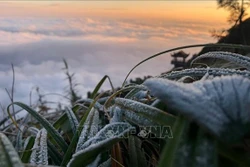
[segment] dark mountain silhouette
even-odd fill
[[[239,24],[234,26],[227,30],[227,35],[221,37],[217,42],[218,43],[236,44],[249,45],[250,45],[250,17]],[[191,59],[190,59],[186,62],[188,67],[189,67],[192,60],[198,56],[205,53],[212,51],[225,51],[237,53],[244,55],[248,55],[249,57],[250,49],[246,50],[247,49],[241,49],[221,47],[205,47],[197,54],[193,55]],[[225,64],[226,65],[222,67],[232,68],[232,64],[236,69],[237,67],[238,66],[234,66],[233,63],[229,63],[223,60],[215,59],[201,59],[203,60],[199,60],[198,63],[203,63],[208,65],[211,67],[221,67],[222,63],[223,65]]]
[[[228,34],[225,36],[220,38],[217,43],[221,43],[236,44],[250,45],[250,18],[248,18],[241,23],[235,26],[234,26],[228,30]],[[198,55],[211,51],[218,51],[216,50],[225,51],[229,51],[242,54],[244,55],[250,52],[250,50],[243,50],[227,48],[218,48],[204,47],[200,52]]]

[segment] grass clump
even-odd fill
[[[72,76],[68,70],[68,63],[64,60],[66,73],[69,83],[70,105],[60,111],[61,115],[53,116],[55,121],[49,121],[38,113],[34,108],[19,102],[13,102],[7,107],[8,115],[12,122],[7,128],[2,126],[5,122],[1,120],[0,145],[0,166],[34,166],[38,165],[49,166],[60,166],[77,167],[84,166],[103,167],[114,166],[118,167],[129,166],[137,167],[141,166],[152,167],[156,166],[163,167],[199,166],[214,167],[226,166],[231,167],[250,166],[250,149],[249,145],[250,133],[250,114],[249,110],[250,98],[249,92],[250,88],[249,69],[250,64],[245,56],[232,53],[211,52],[195,59],[193,63],[204,58],[222,58],[232,63],[236,62],[237,68],[224,68],[220,67],[212,68],[198,66],[179,71],[174,71],[170,73],[165,73],[156,77],[151,77],[141,84],[125,85],[127,78],[134,69],[141,64],[153,58],[172,51],[193,47],[226,47],[244,49],[249,49],[250,46],[222,44],[201,44],[180,47],[161,52],[150,57],[137,64],[128,74],[125,78],[124,83],[119,90],[113,88],[111,80],[105,75],[87,99],[81,99],[75,91]],[[21,121],[16,120],[10,110],[15,104],[27,111],[34,119],[35,123],[28,121],[24,117]],[[113,90],[102,93],[98,93],[102,85],[108,79]],[[10,133],[17,133],[16,137],[11,137]]]

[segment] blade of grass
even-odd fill
[[[7,107],[8,116],[9,115],[14,124],[18,127],[14,121],[10,113],[9,109],[11,105],[16,105],[22,108],[31,114],[48,132],[51,136],[58,144],[64,153],[65,151],[66,153],[68,146],[68,145],[64,140],[63,138],[55,128],[45,119],[34,110],[25,104],[24,104],[20,102],[15,102],[11,104]]]
[[[189,45],[178,47],[163,51],[153,55],[143,60],[134,66],[128,73],[125,78],[123,82],[122,87],[124,87],[127,79],[132,72],[133,72],[133,70],[143,63],[149,60],[159,56],[166,53],[174,51],[188,48],[199,47],[222,47],[235,48],[246,49],[250,49],[250,46],[245,45],[231,44],[226,44],[222,43],[218,44],[208,43],[207,44],[203,44]]]
[[[0,163],[1,167],[23,167],[23,165],[19,157],[12,144],[6,136],[2,133],[0,133]]]
[[[69,120],[69,121],[73,134],[75,134],[79,123],[77,119],[75,114],[74,113],[70,108],[66,107],[65,109],[67,116]]]
[[[48,141],[48,154],[51,158],[55,165],[60,165],[60,164],[62,161],[62,157],[60,153],[59,153],[57,149],[52,143]]]
[[[30,163],[38,165],[48,165],[48,156],[47,139],[47,132],[44,128],[38,131],[40,132],[37,133],[34,145],[32,149],[32,152],[30,158]]]
[[[93,99],[94,99],[98,92],[100,88],[103,84],[106,79],[108,79],[111,86],[113,92],[114,92],[114,88],[110,78],[108,75],[105,75],[99,82],[92,93],[90,98]]]
[[[85,166],[94,161],[97,156],[102,152],[106,150],[111,148],[114,144],[125,139],[129,135],[131,131],[135,131],[135,128],[130,125],[126,123],[112,123],[114,124],[109,124],[107,125],[102,129],[92,138],[87,141],[84,145],[84,149],[74,154],[68,165],[68,167],[82,166]],[[109,134],[110,131],[113,134]]]
[[[21,157],[21,159],[23,163],[28,163],[30,158],[30,156],[32,152],[32,148],[34,144],[35,138],[34,136],[30,136],[26,139],[25,144],[25,146],[23,147],[25,147]]]
[[[72,154],[76,148],[77,142],[78,144],[79,137],[83,128],[83,126],[89,114],[89,113],[94,106],[97,101],[102,95],[103,94],[99,94],[90,105],[88,109],[82,118],[80,122],[78,127],[77,132],[73,137],[69,146],[66,153],[65,154],[62,161],[61,166],[66,166],[70,159],[71,159],[72,155]]]
[[[131,112],[131,111],[136,113],[138,115],[146,118],[149,120],[153,121],[158,124],[169,126],[173,125],[173,124],[175,121],[175,117],[172,115],[162,111],[161,110],[151,106],[133,100],[121,98],[116,98],[115,100],[115,104],[124,109]]]
[[[24,126],[21,126],[20,130],[21,129],[21,130],[22,131],[18,130],[16,138],[16,143],[15,148],[17,152],[21,151],[23,147],[22,146],[22,142],[23,134]]]

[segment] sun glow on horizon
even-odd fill
[[[0,15],[3,17],[47,17],[82,17],[86,16],[99,17],[124,18],[128,18],[157,19],[157,18],[174,20],[187,20],[194,21],[192,20],[203,21],[218,21],[225,22],[228,16],[228,12],[223,9],[218,9],[216,1],[79,1],[70,2],[68,1],[60,1],[52,2],[47,1],[43,2],[39,1],[35,2],[34,1],[30,2],[10,1],[12,2],[0,2]]]

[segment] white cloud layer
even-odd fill
[[[99,81],[105,75],[109,75],[116,86],[120,86],[127,73],[135,64],[151,55],[164,50],[183,45],[213,42],[209,31],[215,27],[214,24],[189,22],[169,22],[166,20],[159,20],[155,21],[151,20],[107,19],[77,18],[0,18],[0,98],[0,102],[6,106],[9,102],[8,96],[5,92],[5,88],[10,89],[12,80],[11,63],[15,65],[15,73],[16,77],[15,84],[15,100],[29,103],[29,93],[34,86],[38,86],[45,92],[62,93],[67,83],[65,76],[62,70],[63,66],[62,58],[65,58],[70,66],[70,71],[76,73],[76,80],[78,84],[79,95],[86,96],[87,91],[92,90]],[[133,72],[131,77],[150,75],[156,75],[172,68],[169,55],[164,55],[144,64]],[[54,97],[51,99],[56,101],[62,99],[59,97]],[[107,83],[103,89],[109,88]],[[192,52],[197,51],[197,49],[187,51]]]

